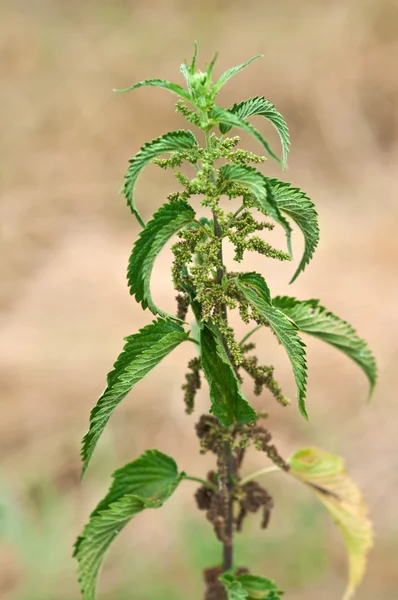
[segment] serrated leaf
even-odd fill
[[[84,600],[95,600],[95,591],[98,576],[103,559],[111,543],[121,531],[135,515],[142,511],[145,507],[144,503],[135,496],[125,495],[122,499],[111,505],[104,513],[92,518],[83,531],[81,540],[79,540],[76,556],[79,562],[78,573],[82,594]]]
[[[148,86],[155,87],[159,87],[167,90],[179,96],[192,103],[192,99],[190,93],[186,90],[177,84],[160,79],[149,79],[136,83],[129,87],[122,89],[114,89],[113,91],[117,93],[124,93],[132,91],[139,88]]]
[[[134,203],[134,187],[137,179],[143,168],[151,162],[155,158],[165,153],[181,150],[188,150],[196,147],[198,143],[194,135],[191,131],[177,130],[165,134],[146,143],[133,158],[129,159],[130,164],[125,176],[125,181],[121,191],[125,196],[128,205],[143,228],[145,225]]]
[[[245,286],[248,290],[258,296],[262,303],[272,307],[272,303],[270,290],[264,278],[259,274],[255,272],[246,272],[238,275],[237,282],[239,286]]]
[[[212,97],[215,98],[215,97],[223,85],[232,77],[247,66],[257,59],[262,57],[264,55],[256,55],[256,56],[241,64],[233,67],[229,69],[222,74],[218,80],[214,85],[212,89]]]
[[[202,368],[210,389],[211,412],[226,428],[236,422],[241,423],[249,423],[255,419],[256,414],[242,393],[239,383],[231,363],[224,348],[220,334],[217,328],[208,324],[203,324],[200,333],[200,342],[201,364]]]
[[[117,535],[128,523],[134,516],[146,508],[159,508],[172,495],[182,478],[174,460],[168,456],[156,450],[149,450],[137,460],[124,466],[113,474],[113,482],[108,493],[92,513],[89,521],[75,545],[74,554],[78,561],[78,574],[84,600],[94,600],[97,580],[101,565],[108,548]]]
[[[367,516],[367,510],[361,493],[357,486],[346,473],[344,459],[318,448],[304,448],[293,455],[289,461],[291,474],[297,479],[305,483],[326,507],[340,531],[347,549],[349,565],[349,582],[342,600],[350,600],[356,588],[362,579],[366,566],[367,555],[372,545],[373,537],[372,525]]]
[[[224,578],[220,578],[220,579],[224,586],[227,593],[228,600],[248,600],[248,594],[241,584],[235,580],[229,581]]]
[[[283,593],[277,586],[275,582],[264,577],[245,573],[235,576],[229,574],[225,574],[220,577],[220,581],[222,582],[226,589],[229,600],[280,600],[281,596]]]
[[[92,515],[96,514],[110,505],[121,497],[126,493],[135,495],[144,502],[147,508],[156,508],[162,505],[165,499],[169,497],[174,491],[181,478],[179,474],[177,465],[173,458],[155,449],[148,450],[136,460],[115,471],[112,476],[113,480],[112,484],[106,496],[98,505]]]
[[[286,123],[282,115],[278,112],[273,104],[269,100],[262,97],[253,97],[246,101],[241,102],[238,104],[235,103],[229,111],[243,119],[253,116],[262,116],[268,119],[274,126],[277,131],[281,141],[283,157],[282,163],[285,167],[290,144],[289,131]],[[220,130],[222,134],[226,134],[231,129],[232,125],[220,124]]]
[[[276,179],[266,178],[274,200],[280,210],[292,219],[298,226],[301,230],[304,236],[305,244],[304,253],[297,269],[290,282],[291,284],[305,268],[310,261],[318,244],[319,238],[319,234],[318,215],[312,202],[306,194],[298,188],[293,188],[290,183],[283,182]]]
[[[252,135],[263,147],[270,156],[279,163],[281,162],[279,158],[272,150],[269,144],[258,130],[253,125],[237,115],[225,109],[216,106],[212,109],[211,116],[212,122],[215,124],[223,124],[242,129]]]
[[[274,581],[260,576],[249,574],[241,574],[236,577],[236,579],[248,593],[250,600],[270,600],[271,598],[277,600],[282,592],[275,583]]]
[[[138,238],[134,245],[128,266],[128,283],[131,294],[135,296],[136,300],[141,303],[143,309],[149,308],[153,314],[167,315],[154,304],[150,291],[150,279],[155,260],[157,256],[171,237],[181,229],[194,221],[195,213],[188,203],[182,200],[173,200],[160,208],[140,233]]]
[[[160,318],[143,328],[136,334],[125,338],[126,342],[123,351],[119,356],[114,365],[114,369],[107,376],[107,387],[90,414],[90,427],[83,439],[82,445],[83,475],[99,439],[114,410],[136,384],[166,356],[189,336],[189,332],[185,332],[181,326],[174,321]]]
[[[293,321],[280,310],[274,306],[270,301],[269,289],[264,279],[260,274],[254,272],[241,274],[236,277],[236,282],[240,291],[251,307],[257,311],[259,315],[267,320],[271,329],[279,341],[284,347],[287,353],[291,363],[297,388],[298,402],[301,414],[308,419],[305,403],[307,372],[305,345],[297,333],[297,327]]]
[[[377,368],[375,360],[365,341],[358,336],[354,328],[348,323],[319,304],[319,300],[313,299],[301,301],[291,297],[274,297],[273,303],[295,322],[299,330],[314,336],[332,345],[342,351],[360,366],[369,380],[370,386],[370,396],[373,391],[377,376]]]
[[[264,211],[283,227],[286,234],[289,253],[291,253],[291,226],[281,213],[280,209],[274,195],[268,179],[259,171],[253,167],[246,165],[225,164],[219,170],[219,174],[225,181],[234,182],[246,186],[250,192],[254,195],[258,202],[260,208]]]

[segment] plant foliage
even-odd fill
[[[188,335],[181,326],[171,320],[159,318],[150,325],[146,326],[137,333],[126,338],[126,343],[121,353],[114,364],[114,369],[107,375],[107,386],[90,415],[90,427],[83,440],[82,446],[83,472],[85,471],[96,446],[97,442],[114,410],[136,384],[166,356],[183,341],[187,339]]]
[[[367,516],[367,510],[362,495],[357,486],[348,476],[345,469],[344,460],[340,457],[318,448],[304,448],[294,454],[289,461],[291,474],[297,479],[305,484],[317,497],[327,509],[340,531],[347,550],[349,565],[349,581],[343,600],[350,600],[362,578],[365,570],[367,555],[372,545],[373,539],[373,531],[372,526]]]
[[[107,377],[107,385],[90,415],[89,427],[82,444],[83,474],[114,410],[126,396],[159,362],[186,340],[193,352],[183,386],[186,413],[194,412],[196,394],[205,379],[209,391],[210,409],[195,425],[201,451],[215,454],[216,466],[205,478],[180,473],[174,460],[158,450],[150,450],[114,473],[112,485],[91,515],[75,545],[79,577],[84,600],[95,600],[97,579],[104,556],[113,540],[134,516],[146,509],[161,507],[184,479],[200,483],[195,495],[198,508],[203,510],[223,548],[223,566],[205,570],[206,598],[226,597],[230,600],[281,600],[282,592],[273,581],[238,568],[233,559],[233,541],[249,513],[262,512],[261,527],[267,528],[274,503],[269,491],[254,481],[263,471],[242,478],[241,470],[246,451],[250,446],[263,453],[275,464],[267,471],[282,469],[304,483],[323,502],[340,529],[348,551],[350,568],[349,583],[344,600],[350,599],[363,574],[367,553],[372,542],[372,531],[361,494],[347,475],[341,458],[315,448],[303,449],[286,462],[272,440],[272,433],[261,424],[267,413],[254,411],[242,391],[243,378],[252,378],[255,396],[267,392],[285,407],[288,403],[271,365],[260,364],[250,337],[259,329],[268,328],[286,352],[293,371],[300,413],[307,419],[306,398],[307,369],[305,347],[299,332],[310,334],[338,348],[358,364],[366,375],[372,391],[376,381],[376,364],[370,349],[351,326],[323,307],[318,300],[301,301],[285,296],[273,297],[261,273],[227,269],[224,251],[226,241],[235,249],[234,261],[241,262],[247,250],[275,260],[292,260],[292,226],[298,226],[304,237],[304,252],[290,282],[302,273],[314,255],[319,239],[318,217],[314,204],[305,192],[279,179],[268,177],[261,168],[266,158],[240,148],[240,135],[227,136],[232,129],[252,135],[268,156],[285,166],[291,142],[286,122],[270,100],[258,95],[234,104],[229,110],[215,103],[221,87],[260,56],[228,69],[213,83],[216,54],[202,72],[197,67],[197,44],[191,62],[181,64],[180,71],[186,87],[161,79],[147,79],[117,92],[127,92],[144,87],[159,87],[177,96],[176,110],[189,124],[189,128],[168,132],[146,143],[130,160],[121,191],[141,227],[129,258],[127,278],[131,295],[143,307],[158,318],[124,340],[126,344]],[[140,174],[149,163],[173,171],[179,186],[145,224],[135,204],[135,184]],[[158,256],[170,241],[173,260],[171,276],[177,300],[176,315],[169,315],[156,305],[151,294],[151,275]],[[257,116],[277,130],[282,148],[282,159],[274,152],[262,131],[249,120]],[[281,225],[287,237],[287,253],[272,246],[267,240],[267,231]],[[239,343],[228,316],[236,310],[244,324],[256,323]],[[238,204],[232,210],[221,201],[225,198]],[[188,163],[192,178],[184,170]],[[190,129],[199,130],[197,137]]]
[[[140,232],[139,237],[134,245],[128,266],[128,283],[131,294],[135,296],[136,301],[141,303],[143,309],[149,308],[152,313],[167,316],[153,302],[150,291],[150,278],[156,258],[167,242],[182,228],[194,222],[195,212],[185,200],[176,200],[164,205],[153,215],[153,219],[147,223],[146,227]]]
[[[94,600],[97,578],[105,555],[110,545],[121,531],[133,517],[147,508],[159,508],[170,497],[177,487],[183,476],[178,471],[175,461],[168,456],[156,450],[149,450],[138,459],[124,466],[113,474],[113,481],[108,493],[93,511],[89,521],[75,545],[74,555],[77,559],[79,580],[84,600]]]
[[[262,116],[268,119],[273,124],[279,135],[282,147],[283,157],[282,162],[284,166],[286,164],[287,156],[289,151],[290,141],[289,133],[287,125],[282,115],[278,112],[273,104],[268,99],[256,96],[233,106],[229,111],[242,119],[246,119],[252,116]],[[230,130],[232,126],[224,123],[220,124],[220,131],[225,135]]]
[[[288,222],[284,217],[273,193],[272,187],[269,185],[269,181],[261,172],[254,168],[246,165],[237,165],[225,165],[220,168],[219,173],[223,180],[227,182],[233,182],[245,186],[255,197],[259,207],[265,214],[267,214],[277,221],[285,230],[287,238],[289,252],[291,247],[291,228]]]
[[[230,574],[224,574],[220,579],[224,586],[227,592],[228,600],[280,600],[283,593],[274,582],[263,577],[244,573],[239,575],[234,576]]]
[[[205,324],[200,332],[200,343],[201,365],[209,385],[211,405],[211,413],[215,415],[226,428],[234,423],[247,423],[253,421],[256,415],[254,411],[243,396],[240,386],[232,365],[223,346],[220,333],[216,328]]]
[[[297,188],[292,188],[290,184],[276,179],[267,179],[267,183],[271,191],[272,196],[280,211],[292,219],[298,226],[301,230],[304,236],[305,245],[303,255],[298,267],[290,282],[293,283],[298,276],[305,268],[310,261],[316,249],[319,239],[319,235],[318,216],[312,202],[304,192]]]
[[[194,148],[197,144],[195,136],[189,131],[179,130],[167,133],[145,144],[133,158],[129,162],[130,164],[125,176],[125,180],[122,191],[126,198],[128,206],[130,206],[132,212],[136,217],[142,227],[146,227],[134,203],[134,189],[137,178],[143,169],[155,158],[166,153],[187,150]]]
[[[308,419],[305,403],[306,391],[307,369],[305,354],[305,346],[297,332],[297,325],[281,311],[272,305],[269,289],[265,281],[262,276],[256,273],[246,273],[237,277],[237,283],[239,288],[250,305],[260,317],[264,319],[275,335],[278,340],[284,347],[287,353],[291,363],[296,383],[300,412]]]
[[[279,297],[273,298],[273,304],[294,321],[300,331],[307,333],[336,347],[358,364],[368,378],[370,385],[370,395],[373,390],[376,382],[377,372],[376,362],[364,339],[359,337],[352,326],[319,304],[319,300],[314,299],[302,301],[287,296]]]

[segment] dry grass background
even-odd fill
[[[143,90],[121,97],[110,91],[147,77],[178,78],[180,60],[191,55],[193,38],[200,42],[200,60],[209,60],[215,49],[220,50],[219,71],[261,52],[266,56],[227,84],[219,98],[225,106],[251,95],[266,94],[288,119],[293,145],[286,178],[307,191],[318,204],[322,240],[312,263],[291,290],[287,284],[293,266],[252,259],[245,264],[264,271],[274,293],[293,293],[302,298],[320,296],[326,305],[356,326],[377,354],[381,378],[372,405],[365,405],[366,381],[357,368],[337,352],[309,339],[309,424],[299,417],[294,403],[288,410],[273,406],[267,397],[255,403],[270,410],[270,426],[285,454],[305,444],[318,444],[346,456],[349,468],[365,492],[376,527],[376,544],[359,600],[395,600],[398,596],[398,534],[397,515],[398,469],[396,365],[398,354],[397,282],[398,238],[397,234],[398,84],[398,2],[394,0],[280,0],[133,1],[129,0],[2,0],[0,7],[0,223],[1,241],[0,454],[0,597],[5,600],[71,600],[79,597],[69,549],[87,514],[107,486],[111,470],[153,445],[175,456],[183,469],[202,474],[210,461],[199,459],[191,430],[196,418],[183,415],[180,387],[185,369],[187,348],[175,352],[118,408],[83,486],[79,484],[79,441],[86,428],[88,415],[124,337],[151,319],[130,299],[125,282],[126,260],[138,230],[118,192],[129,157],[148,139],[183,124],[173,110],[173,98],[160,90]],[[199,569],[218,560],[219,548],[212,546],[211,532],[193,509],[190,483],[160,511],[150,511],[128,528],[107,560],[101,580],[99,599],[201,598]],[[237,546],[240,563],[251,562],[259,572],[276,577],[290,600],[331,600],[340,597],[345,575],[343,547],[323,511],[301,490],[275,477],[268,482],[277,502],[272,523],[266,534],[249,527]],[[173,178],[153,167],[139,180],[137,201],[146,218],[173,188]],[[257,336],[261,356],[273,361],[286,390],[295,395],[290,370],[282,351],[270,340]],[[171,255],[166,252],[155,269],[154,296],[172,311],[173,294],[167,278]],[[263,457],[251,455],[252,467],[262,465]],[[297,233],[297,256],[303,243]],[[269,173],[278,174],[278,169],[268,164]]]

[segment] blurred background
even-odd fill
[[[398,2],[394,0],[280,0],[203,0],[194,3],[183,0],[2,0],[0,4],[0,229],[1,235],[0,344],[0,599],[5,600],[76,600],[80,597],[70,548],[88,515],[108,487],[112,470],[154,446],[176,458],[180,468],[202,477],[212,465],[211,457],[200,457],[192,429],[201,411],[209,406],[203,389],[195,415],[185,416],[180,388],[192,349],[185,346],[168,357],[119,407],[100,443],[83,486],[80,482],[79,442],[87,427],[89,411],[104,387],[105,377],[122,346],[122,338],[152,320],[129,296],[125,279],[127,259],[139,229],[118,193],[129,159],[146,140],[186,124],[174,111],[173,97],[163,90],[143,89],[124,96],[111,91],[152,76],[181,82],[179,62],[191,58],[195,38],[200,46],[200,67],[219,49],[216,75],[260,52],[265,56],[227,83],[218,100],[225,107],[254,95],[268,96],[285,116],[291,129],[292,149],[286,174],[268,161],[264,169],[304,189],[315,201],[320,214],[321,240],[315,258],[291,289],[288,284],[295,265],[249,257],[244,266],[263,272],[274,294],[291,294],[303,299],[318,296],[328,308],[353,323],[377,355],[380,377],[374,400],[367,406],[367,381],[355,364],[316,340],[307,338],[309,366],[308,424],[298,414],[291,371],[283,351],[266,332],[256,336],[261,360],[275,365],[277,376],[293,400],[290,408],[277,407],[268,395],[254,399],[251,386],[244,389],[255,406],[269,411],[269,426],[284,456],[303,446],[316,444],[346,457],[348,468],[364,491],[376,529],[376,542],[358,599],[395,600],[398,596],[398,526],[397,513],[398,475],[397,408],[395,382],[398,353],[397,281],[398,239],[397,233],[398,83]],[[105,563],[98,598],[102,600],[152,599],[179,600],[202,597],[201,569],[219,563],[221,549],[205,519],[195,509],[192,497],[196,484],[186,482],[161,510],[148,511],[131,523],[116,542]],[[334,600],[342,595],[346,574],[345,551],[330,519],[306,490],[275,473],[264,482],[276,501],[269,529],[261,532],[254,516],[237,542],[237,562],[278,581],[289,600]],[[176,187],[172,175],[152,166],[138,179],[137,204],[146,219]],[[153,294],[165,310],[174,311],[174,295],[169,281],[170,249],[159,258],[153,278]],[[268,466],[263,455],[252,453],[246,469]],[[277,149],[279,144],[272,128],[260,120],[260,126]],[[283,236],[275,231],[267,238],[283,247]],[[300,232],[296,233],[296,258],[303,247]],[[262,150],[243,135],[247,148]]]

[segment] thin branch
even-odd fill
[[[226,229],[230,227],[231,223],[232,225],[235,219],[245,208],[245,207],[243,204],[233,215],[229,220],[226,225]]]
[[[240,342],[239,345],[241,346],[255,333],[264,325],[261,324],[259,325],[258,325],[244,336]]]
[[[240,481],[240,485],[243,485],[263,475],[274,472],[281,471],[281,470],[278,466],[274,465],[267,468],[261,469],[252,473],[244,478]]]
[[[195,482],[200,483],[204,486],[215,491],[217,491],[217,487],[215,485],[208,481],[193,476],[189,476],[185,474],[184,475],[183,479],[186,480]]]

